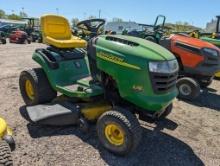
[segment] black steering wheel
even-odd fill
[[[154,31],[155,31],[162,34],[165,33],[164,27],[163,27],[159,25],[158,25],[154,27]]]
[[[85,34],[83,35],[95,35],[93,36],[101,34],[101,30],[100,32],[101,27],[105,24],[105,20],[103,19],[91,19],[89,20],[85,20],[78,23],[77,26],[78,29],[83,30],[81,31]]]

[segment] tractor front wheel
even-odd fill
[[[191,100],[197,98],[200,94],[200,88],[201,90],[199,83],[195,80],[191,78],[187,77],[184,77],[177,80],[177,87],[179,91],[179,93],[178,98],[182,99]]]
[[[9,145],[4,141],[0,141],[0,165],[7,166],[12,166],[13,164],[11,153],[11,151]]]
[[[99,139],[101,143],[106,149],[115,154],[120,155],[126,155],[131,152],[134,151],[139,144],[142,136],[142,130],[140,125],[136,116],[129,111],[119,108],[114,109],[114,110],[106,112],[98,119],[97,124],[97,134]]]
[[[164,119],[171,113],[173,108],[173,104],[172,103],[166,107],[164,112],[158,117],[160,119],[158,120]]]
[[[24,101],[28,106],[33,105],[41,104],[46,103],[51,101],[57,96],[57,92],[53,90],[47,78],[45,73],[44,73],[43,69],[39,68],[35,68],[37,69],[33,69],[21,72],[19,80],[20,91]]]

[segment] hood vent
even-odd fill
[[[111,36],[107,36],[106,39],[107,40],[116,42],[120,43],[134,47],[139,46],[139,44],[131,41],[119,38]]]

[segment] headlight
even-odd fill
[[[179,70],[179,66],[177,60],[173,60],[169,61],[161,61],[163,62],[157,61],[153,62],[149,62],[149,68],[150,72],[159,73],[173,73],[178,71]]]
[[[204,55],[209,56],[213,56],[218,57],[219,55],[218,51],[214,49],[208,48],[203,48],[202,50]]]

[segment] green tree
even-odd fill
[[[191,31],[195,29],[197,29],[188,23],[186,22],[176,22],[176,24],[174,24],[174,31],[180,32]]]
[[[5,11],[0,9],[0,18],[5,18],[6,16]]]
[[[11,14],[7,16],[8,19],[17,20],[21,20],[21,17],[19,15],[13,14]]]
[[[27,13],[26,13],[22,11],[19,13],[19,15],[21,18],[28,17]]]
[[[123,19],[119,18],[114,18],[113,17],[112,22],[123,22]]]
[[[78,18],[74,18],[71,20],[72,26],[72,27],[76,27],[79,21],[79,19]]]

